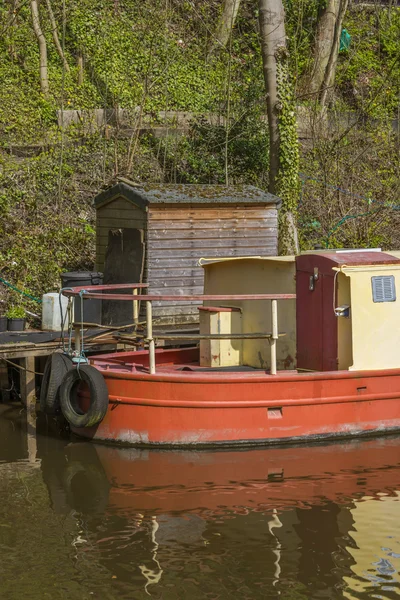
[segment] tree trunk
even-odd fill
[[[296,219],[299,185],[298,175],[299,167],[299,150],[295,107],[293,93],[293,88],[289,80],[288,55],[286,44],[286,35],[282,0],[259,0],[259,16],[264,78],[265,82],[269,133],[269,192],[278,195],[283,200],[279,215],[279,250],[281,254],[298,254],[298,241]]]
[[[226,47],[232,32],[236,19],[240,4],[240,0],[224,0],[223,5],[222,14],[217,25],[216,31],[213,38],[212,38],[208,55],[209,57],[214,52]]]
[[[340,45],[340,37],[341,35],[344,17],[348,6],[348,0],[340,0],[340,4],[336,21],[331,47],[331,51],[325,71],[324,79],[321,87],[320,96],[320,105],[325,106],[329,90],[333,87],[335,80],[337,62]]]
[[[18,12],[20,7],[19,4],[19,0],[11,0],[10,4],[9,13],[10,38],[9,52],[12,60],[16,61],[18,59],[14,43],[14,33],[18,27],[17,18]]]
[[[52,35],[55,46],[58,53],[63,63],[66,72],[70,72],[70,68],[66,59],[62,48],[59,39],[57,29],[57,25],[52,8],[51,4],[51,0],[46,0],[46,3],[50,21],[52,29]]]
[[[34,31],[38,41],[39,52],[40,58],[40,80],[41,90],[44,96],[48,97],[49,89],[48,77],[47,58],[47,46],[45,37],[41,29],[39,13],[37,0],[31,0],[31,9],[33,24]]]
[[[314,62],[309,83],[309,90],[316,98],[320,100],[323,106],[326,102],[327,96],[329,89],[334,83],[343,21],[348,5],[348,0],[327,0],[326,6],[320,14],[317,26],[314,53]]]
[[[327,65],[331,54],[337,18],[341,0],[327,0],[326,7],[321,10],[316,29],[314,51],[314,61],[309,84],[309,90],[317,99],[323,84]]]

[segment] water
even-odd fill
[[[208,599],[213,600],[281,598],[286,600],[398,598],[400,594],[400,436],[325,445],[239,451],[150,451],[114,448],[60,438],[56,422],[39,421],[36,437],[34,421],[28,423],[18,407],[2,406],[0,417],[0,594],[1,600],[84,599]]]

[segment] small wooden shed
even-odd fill
[[[142,186],[123,180],[98,194],[93,201],[96,211],[96,269],[104,273],[104,283],[120,283],[147,282],[151,294],[186,295],[203,293],[203,269],[197,264],[201,257],[269,256],[277,254],[279,198],[252,186],[193,185],[187,184],[147,184]],[[181,325],[198,322],[198,303],[156,303],[152,304],[154,316],[160,325]],[[103,320],[114,324],[129,321],[126,315],[112,312]],[[129,311],[129,303],[124,303]]]

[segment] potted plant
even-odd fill
[[[7,331],[7,316],[0,316],[0,332],[4,332]]]
[[[20,306],[13,306],[7,311],[6,315],[8,320],[8,331],[23,331],[25,328],[25,324],[26,320],[25,315],[25,310]]]

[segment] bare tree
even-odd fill
[[[240,0],[223,0],[223,6],[221,16],[218,22],[214,36],[211,42],[208,54],[209,56],[216,51],[227,46],[230,37],[235,23],[240,4]]]
[[[51,3],[51,0],[46,0],[46,4],[48,12],[52,30],[52,35],[55,46],[58,53],[63,63],[65,71],[70,72],[70,68],[68,63],[66,59],[58,37],[57,25]]]
[[[10,28],[10,40],[9,51],[11,56],[13,60],[17,60],[17,55],[14,43],[14,34],[18,26],[17,19],[18,14],[20,7],[19,0],[11,0],[9,7],[9,14],[8,25]]]
[[[46,40],[41,28],[38,6],[37,0],[30,0],[34,32],[38,42],[40,60],[40,64],[39,68],[40,72],[40,80],[41,90],[44,96],[48,96],[49,90],[47,58],[47,47]]]
[[[327,0],[326,6],[321,10],[317,25],[314,49],[314,59],[312,71],[309,80],[309,90],[316,98],[320,100],[323,106],[326,102],[328,89],[333,85],[335,77],[338,52],[339,52],[340,36],[342,29],[343,21],[348,5],[348,0]]]
[[[259,14],[261,45],[266,93],[269,134],[269,192],[281,196],[282,202],[282,207],[280,211],[280,253],[287,254],[296,254],[298,250],[298,241],[296,221],[296,211],[298,196],[298,184],[299,154],[295,110],[292,90],[289,78],[288,55],[286,40],[284,7],[281,0],[259,0]]]
[[[348,5],[349,0],[340,0],[340,4],[336,21],[335,26],[330,55],[325,71],[324,79],[322,85],[320,95],[320,102],[323,107],[326,103],[328,93],[334,84],[335,79],[337,62],[340,45],[340,38],[342,30],[343,21]]]
[[[318,97],[321,87],[323,83],[326,69],[331,52],[333,39],[340,1],[341,0],[328,0],[325,7],[320,10],[316,30],[314,48],[314,60],[308,89]]]

